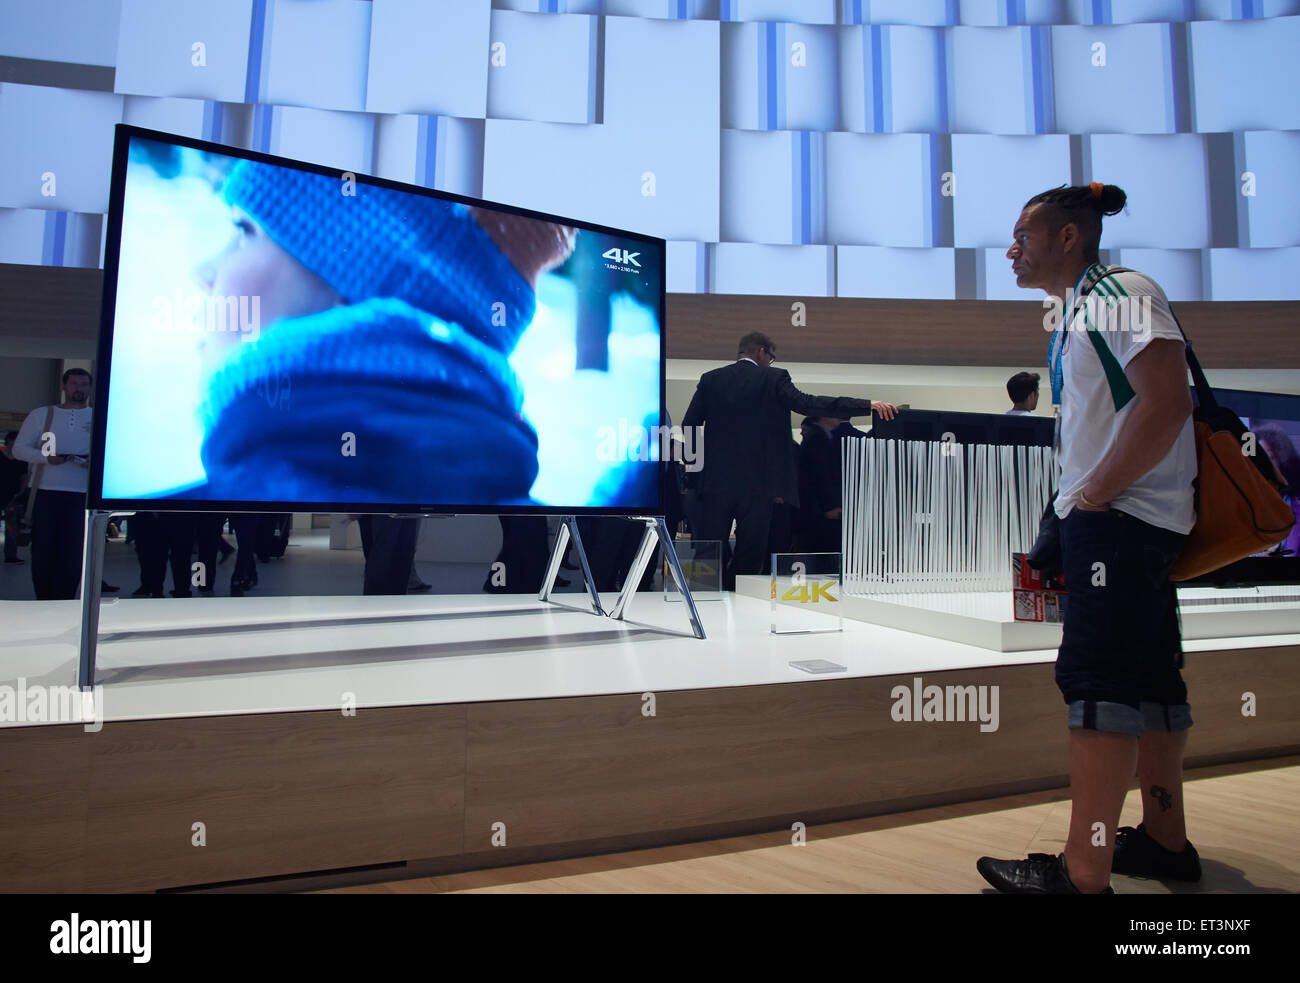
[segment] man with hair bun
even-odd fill
[[[1111,893],[1111,872],[1196,882],[1201,873],[1198,855],[1186,838],[1181,768],[1191,717],[1180,669],[1183,663],[1176,596],[1168,575],[1195,521],[1192,483],[1198,473],[1183,339],[1162,289],[1147,276],[1098,262],[1102,220],[1124,209],[1127,195],[1117,186],[1098,183],[1052,189],[1030,198],[1015,224],[1008,256],[1020,287],[1043,289],[1060,316],[1051,336],[1049,362],[1052,396],[1058,412],[1056,513],[1060,520],[1063,568],[1068,597],[1055,677],[1068,708],[1071,823],[1062,855],[1034,854],[1023,860],[980,859],[977,869],[994,887],[1006,893]],[[1140,789],[1144,822],[1136,828],[1117,828],[1124,799],[1136,773]]]

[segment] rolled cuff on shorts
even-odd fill
[[[1068,704],[1068,725],[1070,729],[1084,729],[1140,737],[1145,730],[1175,732],[1188,730],[1192,724],[1189,704],[1167,705],[1144,701],[1139,709],[1115,702],[1078,700]]]
[[[1152,702],[1142,702],[1141,707],[1144,718],[1144,727],[1149,730],[1172,732],[1188,731],[1193,723],[1189,704],[1166,705]]]

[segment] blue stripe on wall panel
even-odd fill
[[[947,31],[937,30],[932,33],[936,49],[936,62],[938,74],[936,88],[938,104],[938,127],[941,132],[946,132],[950,131],[949,112],[948,57],[946,41],[947,37]]]
[[[790,45],[788,41],[788,26],[782,23],[776,25],[775,38],[773,46],[773,74],[776,86],[775,95],[776,112],[775,129],[787,129],[787,84],[790,67]]]
[[[868,24],[861,27],[863,79],[863,132],[875,132],[873,68],[872,45],[872,29]]]
[[[881,113],[881,132],[894,132],[892,108],[892,32],[894,28],[889,25],[883,25],[879,28],[881,33],[880,54],[879,85]]]
[[[601,54],[600,45],[600,18],[594,16],[589,19],[587,115],[587,123],[598,123],[603,122],[599,91],[601,76],[599,60]]]
[[[255,103],[259,101],[261,86],[262,63],[264,40],[268,17],[267,0],[253,0],[251,10],[249,44],[244,103]]]
[[[778,120],[778,73],[783,74],[784,66],[777,53],[777,31],[778,25],[774,22],[767,22],[761,25],[763,44],[761,55],[763,65],[765,88],[765,106],[764,125],[766,129],[772,130],[780,128]]]
[[[882,33],[884,28],[880,25],[873,25],[869,27],[871,50],[871,96],[872,125],[871,132],[879,133],[885,132],[884,125],[883,58],[882,54],[883,40]]]
[[[212,101],[205,101],[202,129],[202,138],[209,141],[220,143],[224,142],[224,103]]]
[[[803,244],[807,244],[813,241],[813,191],[811,133],[807,131],[802,131],[798,134],[800,151],[800,236],[797,241]]]
[[[1055,129],[1054,110],[1054,97],[1052,86],[1050,27],[1043,25],[1027,27],[1031,37],[1031,69],[1034,89],[1035,133],[1049,133]]]
[[[940,246],[943,241],[943,225],[944,203],[941,193],[941,136],[937,134],[928,134],[925,138],[926,143],[925,154],[925,218],[927,233],[926,245],[930,247]]]
[[[254,107],[253,140],[253,149],[266,153],[271,152],[275,119],[275,106],[260,104]]]
[[[825,154],[825,132],[815,132],[810,134],[810,166],[809,181],[811,190],[810,199],[810,242],[823,243],[827,242],[826,229],[826,177]]]
[[[1021,31],[1022,51],[1022,68],[1024,84],[1023,100],[1025,117],[1025,128],[1027,133],[1037,133],[1037,124],[1034,61],[1032,38],[1031,32],[1022,27]]]
[[[1171,23],[1166,25],[1161,33],[1161,45],[1164,61],[1163,74],[1166,122],[1169,132],[1190,132],[1190,108],[1187,87],[1188,57],[1185,27],[1182,23]]]
[[[802,243],[804,201],[803,192],[804,188],[801,133],[791,133],[790,137],[791,161],[791,242],[797,244]]]
[[[438,187],[438,145],[442,118],[438,116],[422,115],[419,119],[417,141],[417,154],[415,174],[416,181],[426,187]]]
[[[64,266],[68,213],[63,211],[47,211],[44,218],[44,228],[42,244],[42,264],[48,266]]]

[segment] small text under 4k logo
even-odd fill
[[[637,259],[639,252],[632,252],[616,247],[603,252],[602,257],[619,267],[629,270],[633,268],[639,269],[641,265]]]
[[[132,920],[88,919],[82,922],[78,912],[73,912],[68,920],[57,920],[51,923],[50,952],[56,954],[130,954],[134,963],[149,963],[151,956],[151,920]]]

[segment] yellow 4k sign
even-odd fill
[[[829,602],[837,602],[837,598],[831,593],[831,589],[837,585],[835,581],[813,581],[794,584],[782,594],[780,599],[784,601],[797,601],[801,604],[808,603],[817,603],[821,598]],[[774,582],[772,588],[773,597],[777,596]]]

